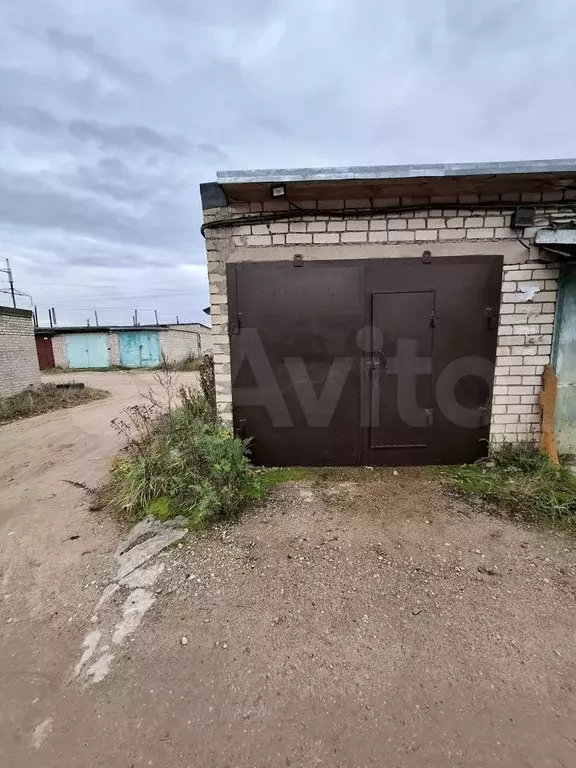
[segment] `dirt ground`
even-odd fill
[[[130,630],[99,683],[73,675],[88,639],[139,592],[118,588],[105,605],[98,606],[118,567],[113,555],[124,531],[102,512],[89,510],[90,496],[64,479],[95,485],[104,477],[106,459],[119,445],[107,422],[135,398],[147,374],[90,374],[90,383],[115,391],[110,400],[0,428],[0,576],[3,585],[0,606],[0,765],[51,768],[66,766],[130,767],[369,766],[564,767],[576,765],[575,540],[564,535],[533,530],[490,516],[443,492],[424,469],[350,473],[277,487],[267,502],[235,524],[185,539],[155,557],[154,601],[139,623],[125,624]]]

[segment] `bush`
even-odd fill
[[[128,409],[125,419],[114,422],[118,430],[128,438],[128,457],[117,460],[113,472],[116,501],[126,510],[138,516],[153,514],[163,519],[178,515],[187,516],[192,527],[202,527],[216,520],[236,516],[249,501],[259,497],[260,489],[248,459],[248,442],[235,437],[220,422],[216,414],[215,401],[209,401],[205,394],[183,387],[178,392],[178,404],[174,406],[174,397],[169,395],[161,401],[156,394],[149,393],[149,404]],[[203,362],[207,369],[201,380],[206,391],[211,392],[209,362]]]
[[[528,446],[518,445],[504,445],[487,460],[483,459],[471,465],[443,469],[443,475],[448,485],[463,494],[477,497],[496,503],[520,518],[530,522],[545,522],[567,528],[576,528],[576,477],[568,464],[562,463],[558,466],[551,463],[547,456]]]

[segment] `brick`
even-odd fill
[[[522,375],[522,385],[528,385],[536,387],[540,386],[542,382],[541,380],[541,376],[535,375],[532,376],[528,375]],[[526,366],[526,368],[530,368],[530,366]]]
[[[484,221],[484,225],[487,227],[500,227],[504,225],[504,218],[501,216],[487,216]]]
[[[474,216],[466,218],[464,222],[464,226],[466,229],[471,228],[482,228],[484,224],[484,218],[482,217]]]
[[[340,240],[340,235],[337,233],[320,233],[313,236],[313,240],[314,244],[338,244]]]
[[[519,403],[519,397],[506,394],[497,394],[493,396],[494,403],[505,405],[512,403]]]
[[[433,241],[437,240],[438,236],[438,230],[429,230],[426,229],[422,230],[415,230],[415,241]]]
[[[522,356],[514,356],[504,355],[500,356],[500,348],[497,351],[497,357],[496,361],[497,365],[512,366],[522,365]]]
[[[307,232],[325,232],[327,228],[327,223],[324,221],[316,221],[307,223]]]
[[[372,219],[370,222],[370,230],[387,230],[387,226],[388,222],[384,219]]]
[[[286,236],[283,234],[276,234],[272,235],[272,244],[275,245],[285,245],[286,243]]]
[[[407,228],[407,221],[404,219],[391,219],[388,223],[388,230],[403,230]]]
[[[487,228],[478,228],[474,229],[466,229],[467,235],[465,236],[469,239],[488,239],[494,237],[494,230]]]
[[[556,291],[540,291],[537,295],[539,301],[544,302],[555,302],[556,298]]]
[[[441,230],[439,233],[439,240],[454,240],[465,239],[466,235],[466,230],[462,229],[454,229],[450,230]]]
[[[307,244],[312,243],[312,234],[305,233],[301,233],[289,232],[286,236],[286,242],[288,245],[293,244]]]
[[[514,333],[520,335],[524,335],[537,334],[539,330],[539,325],[517,325],[514,329]]]
[[[504,386],[508,387],[521,384],[521,378],[508,375],[503,376],[495,376],[494,382],[499,386]]]
[[[289,232],[302,233],[307,231],[307,222],[303,221],[289,221]]]
[[[371,231],[369,234],[369,242],[388,242],[388,233],[384,231],[380,232],[376,231]]]
[[[559,270],[556,268],[544,268],[539,265],[538,267],[533,270],[532,275],[532,279],[537,280],[549,280],[558,279],[559,275]]]
[[[389,232],[389,242],[414,242],[415,240],[414,232],[408,232]]]
[[[521,385],[514,385],[509,388],[509,394],[514,395],[518,395],[522,396],[529,395],[533,395],[533,387],[529,386]]]
[[[247,246],[263,246],[272,245],[272,239],[271,235],[265,236],[256,235],[258,236],[246,236]]]
[[[446,229],[446,222],[444,218],[428,218],[427,223],[427,227],[430,229]]]
[[[448,218],[446,221],[446,226],[451,229],[458,228],[463,228],[464,224],[464,219],[461,217],[457,217],[453,218]]]
[[[493,416],[493,424],[512,424],[518,422],[519,416],[514,414],[497,414]]]
[[[531,279],[532,275],[532,270],[528,269],[518,269],[511,272],[515,280],[527,280]]]
[[[268,236],[270,233],[268,226],[264,225],[252,225],[251,230],[253,235],[264,235]]]
[[[346,221],[336,221],[332,220],[328,222],[327,227],[328,232],[342,232],[346,230]]]
[[[368,220],[347,220],[347,231],[364,231],[368,230]]]
[[[519,405],[511,405],[507,406],[507,412],[511,414],[532,414],[532,409],[531,405],[527,404],[521,404]]]
[[[421,229],[426,229],[426,220],[421,218],[415,218],[413,219],[409,219],[407,223],[408,225],[408,229],[412,229],[416,230]]]
[[[344,232],[341,236],[341,243],[359,243],[367,241],[367,232]]]
[[[507,228],[495,228],[494,233],[494,237],[500,239],[514,239],[515,236],[513,231],[506,227]],[[519,245],[519,249],[523,247]]]

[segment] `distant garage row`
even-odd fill
[[[212,348],[210,328],[199,323],[164,326],[85,327],[37,328],[35,332],[38,357],[41,370],[57,367],[75,369],[119,366],[129,368],[154,367],[160,364],[163,357],[171,362],[180,362],[186,359],[200,356]]]

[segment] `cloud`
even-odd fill
[[[438,162],[555,157],[575,155],[573,91],[576,50],[572,44],[573,0],[556,0],[553,14],[545,0],[481,0],[473,5],[456,0],[399,0],[394,2],[334,0],[220,0],[214,3],[179,0],[100,0],[95,5],[67,0],[29,0],[1,5],[0,16],[0,255],[11,255],[18,286],[43,304],[62,303],[61,318],[84,320],[86,301],[111,296],[110,319],[121,316],[123,295],[128,307],[122,321],[130,321],[136,296],[156,295],[161,311],[194,314],[209,302],[205,276],[198,273],[204,261],[198,182],[213,180],[217,169],[299,166]],[[104,292],[89,285],[109,286]]]

